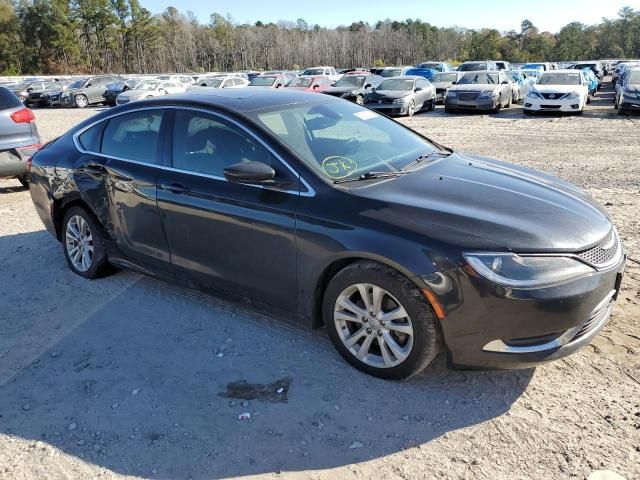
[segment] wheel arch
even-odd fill
[[[66,212],[71,208],[76,206],[84,209],[95,218],[98,223],[102,226],[102,223],[99,218],[84,199],[79,195],[75,195],[54,201],[52,205],[52,217],[55,229],[56,237],[59,241],[62,241],[62,225]]]

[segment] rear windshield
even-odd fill
[[[487,70],[488,68],[486,63],[474,62],[470,62],[472,63],[465,63],[463,64],[459,67],[459,71],[480,71]]]
[[[0,87],[0,110],[18,107],[22,104],[16,95],[5,87]]]

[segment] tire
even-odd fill
[[[355,99],[355,103],[358,105],[362,105],[364,104],[364,100],[362,96],[363,95],[357,95]]]
[[[77,108],[85,108],[87,107],[89,103],[87,98],[84,94],[79,94],[74,97],[74,106]]]
[[[427,111],[431,111],[435,110],[436,105],[436,101],[434,97],[433,99],[430,100],[428,106]]]
[[[412,117],[415,113],[415,104],[414,100],[411,100],[408,105],[407,108],[407,117]]]
[[[628,116],[629,114],[626,110],[620,107],[618,109],[618,115],[623,116]]]
[[[82,207],[72,207],[65,214],[61,232],[63,252],[70,268],[73,272],[83,277],[90,279],[100,278],[108,274],[110,270],[107,257],[106,238],[103,228],[94,216]],[[87,246],[91,246],[93,252],[87,255],[87,261],[82,254],[78,257],[72,258],[75,252],[73,247],[77,245],[79,236],[73,234],[74,229],[77,232],[82,231]],[[85,223],[91,238],[87,243]]]
[[[532,110],[524,109],[523,110],[524,115],[528,116],[532,116],[534,112]]]
[[[29,180],[28,173],[27,175],[23,175],[19,177],[17,177],[18,181],[22,184],[23,187],[29,189]]]
[[[512,99],[510,95],[509,98],[509,99],[505,107],[506,108],[510,108],[512,104]]]
[[[440,335],[434,314],[421,291],[405,277],[394,270],[374,262],[357,262],[343,269],[332,278],[324,294],[323,303],[323,319],[331,341],[344,359],[356,368],[370,375],[386,379],[403,379],[418,374],[436,357],[440,346]],[[360,292],[365,291],[371,305],[374,289],[382,293],[382,304],[377,315],[372,315],[360,308],[367,307]],[[384,312],[389,313],[395,311],[404,316],[384,322],[380,317]],[[364,359],[356,358],[362,348],[366,348]],[[358,317],[350,312],[357,312],[367,317]],[[347,347],[349,339],[354,343]],[[345,309],[341,305],[351,305]]]
[[[591,104],[592,101],[590,96],[587,96],[586,103],[587,104]]]
[[[445,113],[455,113],[455,110],[451,108],[445,106]]]
[[[499,114],[502,108],[502,103],[499,99],[498,101],[494,109],[493,108],[493,113],[495,114]]]

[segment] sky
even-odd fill
[[[558,32],[562,26],[574,21],[590,24],[599,23],[603,17],[613,18],[624,5],[640,10],[640,0],[454,0],[450,1],[436,0],[242,0],[236,1],[222,0],[214,1],[192,0],[141,0],[142,5],[154,13],[161,13],[167,6],[174,6],[182,12],[193,11],[202,23],[208,22],[211,13],[230,14],[236,23],[275,22],[279,20],[295,21],[302,17],[307,23],[330,27],[349,24],[354,21],[364,20],[372,24],[382,19],[403,20],[409,18],[417,18],[440,27],[458,26],[475,29],[485,27],[495,28],[501,31],[519,30],[522,20],[529,19],[542,31]]]

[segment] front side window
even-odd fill
[[[220,177],[224,177],[224,169],[238,163],[249,161],[256,161],[268,164],[276,171],[276,177],[282,178],[287,175],[284,169],[267,148],[246,132],[234,124],[219,117],[201,112],[178,110],[175,117],[174,128],[173,155],[173,167],[183,170]]]
[[[365,172],[378,171],[396,171],[409,164],[421,155],[433,152],[438,149],[425,139],[391,120],[368,109],[346,102],[336,102],[326,103],[314,102],[300,105],[282,106],[273,109],[250,112],[253,120],[267,129],[301,159],[307,165],[322,177],[328,180],[335,180],[359,175]]]
[[[253,79],[249,85],[252,86],[272,86],[276,80],[276,77],[264,77],[258,76]]]
[[[149,110],[117,116],[109,120],[103,135],[101,151],[104,154],[135,161],[156,164],[160,163],[157,154],[159,135],[163,114],[163,110]]]

